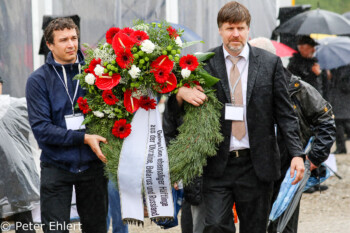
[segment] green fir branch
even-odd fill
[[[201,176],[203,172],[203,168],[207,163],[207,157],[215,156],[217,152],[217,147],[224,139],[220,131],[220,109],[222,108],[222,104],[218,100],[213,92],[208,92],[208,101],[204,104],[198,107],[188,104],[185,105],[185,113],[183,123],[178,129],[179,130],[179,134],[176,139],[172,140],[168,148],[169,161],[170,165],[170,175],[172,182],[176,182],[182,180],[184,185],[189,184],[196,176]]]
[[[106,176],[110,178],[117,185],[117,170],[119,162],[121,148],[122,146],[123,140],[115,137],[111,132],[115,119],[99,119],[94,121],[96,122],[91,122],[88,126],[87,130],[89,134],[96,134],[102,136],[106,138],[108,142],[107,144],[100,143],[102,153],[106,156],[107,160],[105,170]]]

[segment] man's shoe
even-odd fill
[[[313,193],[317,191],[324,191],[328,189],[328,186],[324,185],[316,185],[312,187],[305,191],[304,192],[304,193],[308,193],[309,194]]]
[[[339,150],[337,149],[331,153],[336,154],[345,154],[348,152],[345,150]]]
[[[315,187],[312,187],[303,192],[309,194],[316,192],[314,191],[316,191]]]

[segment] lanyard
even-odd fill
[[[78,91],[79,83],[79,79],[77,82],[73,99],[71,97],[69,93],[67,82],[67,77],[64,66],[62,66],[62,70],[64,78],[64,83],[62,79],[62,78],[57,71],[54,65],[52,65],[59,79],[62,83],[66,90],[66,92],[72,105],[72,112],[74,116],[74,101],[76,97]],[[79,75],[81,72],[81,68],[80,62],[78,66],[79,71]]]
[[[235,104],[234,93],[239,81],[240,81],[241,77],[241,72],[242,74],[247,66],[248,62],[248,60],[247,60],[242,70],[243,71],[238,73],[240,73],[238,78],[233,86],[232,86],[230,78],[229,79],[230,86],[232,97],[232,103]],[[238,69],[238,66],[237,67],[238,62],[237,62],[235,66],[237,66],[236,68]],[[232,65],[234,65],[233,63]]]

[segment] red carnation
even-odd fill
[[[142,96],[139,101],[140,107],[146,110],[147,112],[150,109],[155,109],[157,104],[156,105],[156,101],[154,99],[150,99],[150,97],[146,97]]]
[[[104,101],[107,105],[113,105],[120,100],[118,99],[117,98],[113,93],[112,90],[105,90],[104,92],[103,90],[102,97]]]
[[[159,67],[155,69],[152,69],[150,72],[154,74],[155,79],[157,83],[161,83],[161,84],[167,81],[169,76],[169,72],[166,68],[162,67]]]
[[[133,54],[132,54],[130,49],[120,49],[120,50],[116,52],[116,61],[119,66],[123,69],[130,67],[133,62],[134,59]]]
[[[112,77],[104,75],[96,78],[95,85],[101,90],[110,90],[117,85],[118,85],[121,78],[120,74],[114,73],[112,76]]]
[[[126,120],[127,119],[121,119],[116,121],[115,121],[114,125],[112,129],[112,133],[114,136],[122,139],[127,137],[131,132],[131,124],[128,124]]]
[[[134,40],[124,33],[120,31],[119,33],[118,33],[113,37],[112,46],[115,52],[119,51],[123,49],[130,49],[134,46],[135,42]]]
[[[106,33],[106,41],[107,43],[112,44],[113,38],[120,30],[119,28],[113,27],[109,29]]]
[[[131,36],[133,32],[134,34],[135,31],[134,30],[128,27],[121,29],[121,32],[127,35],[127,36]]]
[[[177,80],[175,75],[172,73],[170,73],[169,78],[166,82],[157,87],[154,87],[155,90],[159,93],[168,93],[172,91],[176,88],[177,84]]]
[[[141,42],[147,39],[149,39],[149,37],[146,32],[142,31],[141,31],[137,30],[139,31],[135,31],[131,34],[131,38],[135,41],[136,41],[136,43],[138,46],[141,45]]]
[[[86,114],[92,110],[90,109],[88,104],[87,99],[83,99],[83,97],[79,97],[77,101],[79,108],[83,113],[84,114]]]
[[[188,54],[190,55],[184,56],[182,57],[179,62],[180,67],[183,69],[187,68],[188,70],[193,71],[197,68],[199,63],[198,62],[197,58],[195,56]]]
[[[174,27],[169,26],[167,29],[167,30],[169,34],[170,38],[175,38],[179,36],[176,30],[177,29],[172,28]]]

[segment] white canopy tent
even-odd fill
[[[80,27],[81,35],[80,42],[94,45],[103,38],[107,29],[113,26],[122,27],[132,25],[132,21],[136,19],[142,19],[147,22],[164,20],[186,26],[202,37],[205,43],[193,47],[185,52],[205,51],[221,43],[217,30],[216,19],[218,11],[228,0],[218,0],[214,1],[206,0],[105,0],[98,1],[73,0],[1,0],[0,5],[0,75],[4,80],[3,93],[18,97],[23,97],[25,93],[25,84],[30,73],[44,63],[44,56],[38,53],[43,32],[42,27],[43,15],[59,16],[76,15],[80,16]],[[250,33],[251,38],[259,36],[270,37],[272,30],[277,26],[277,9],[288,0],[238,0],[250,10],[252,17]]]

